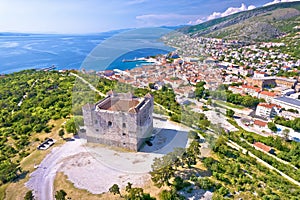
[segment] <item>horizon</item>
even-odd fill
[[[14,0],[1,2],[0,13],[0,21],[1,33],[53,34],[94,34],[113,31],[130,29],[154,27],[160,27],[164,26],[169,27],[199,24],[203,22],[233,14],[239,12],[250,10],[260,7],[278,3],[296,1],[294,0],[273,0],[275,1],[265,0],[261,1],[257,0],[250,1],[244,0],[228,0],[220,2],[216,0],[203,1],[205,0],[185,2],[181,0],[177,0],[176,2],[140,0],[127,0],[125,1],[117,0],[113,2],[105,2],[101,0],[90,0],[83,2],[77,0],[73,1],[52,1],[46,0],[42,2]]]

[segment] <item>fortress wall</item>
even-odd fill
[[[109,146],[113,146],[117,147],[124,148],[134,151],[138,151],[138,149],[136,143],[125,143],[125,146],[123,142],[119,140],[115,140],[98,137],[92,136],[86,136],[87,141],[93,143],[97,143],[104,144]]]
[[[137,142],[136,132],[137,128],[136,115],[134,114],[130,114],[122,112],[114,112],[103,110],[101,110],[95,113],[95,118],[94,125],[91,131],[87,132],[87,137],[90,137],[90,142],[103,143],[109,145],[113,145],[124,148],[128,148],[132,150],[132,143],[136,146]],[[111,121],[111,126],[110,124]]]
[[[86,133],[82,133],[79,137],[86,138],[88,142],[99,143],[118,147],[125,148],[136,151],[142,145],[145,140],[151,136],[153,128],[153,119],[152,115],[153,109],[153,98],[145,98],[136,113],[127,112],[119,111],[115,111],[100,109],[99,108],[90,110],[85,110],[83,114],[86,128]],[[111,104],[110,98],[106,98],[95,106],[100,106],[100,105],[105,107],[109,104]]]
[[[137,132],[139,133],[137,134],[142,136],[140,137],[138,137],[137,142],[137,148],[140,149],[146,140],[152,135],[153,131],[153,122],[151,122],[148,126],[140,127]]]
[[[84,118],[83,117],[84,121],[84,124],[87,126],[92,126],[93,124],[93,119],[92,112],[93,112],[91,107],[87,106],[86,106],[82,108],[82,110]]]

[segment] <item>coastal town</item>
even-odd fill
[[[114,2],[93,0],[70,2],[46,1],[42,3],[13,1],[3,3],[4,9],[0,37],[0,176],[0,199],[49,200],[83,199],[94,200],[217,200],[228,199],[297,200],[300,196],[300,0],[229,1],[166,1],[125,0]]]
[[[268,42],[264,42],[253,44],[247,44],[234,40],[226,40],[214,38],[193,38],[186,35],[178,35],[166,41],[167,44],[176,48],[177,50],[166,55],[158,55],[147,58],[140,58],[140,60],[148,61],[131,70],[107,70],[97,72],[97,76],[111,80],[116,80],[121,83],[126,83],[138,88],[146,88],[150,87],[154,90],[160,90],[162,87],[167,86],[173,89],[176,95],[177,102],[184,106],[189,106],[199,112],[203,112],[203,106],[205,107],[207,100],[197,98],[197,83],[205,82],[204,89],[210,91],[216,91],[220,85],[225,85],[227,90],[234,94],[238,94],[242,96],[250,96],[254,98],[259,99],[259,103],[249,108],[245,108],[247,112],[242,111],[228,104],[223,104],[223,108],[233,109],[241,119],[236,119],[244,122],[239,124],[246,129],[265,135],[273,134],[288,138],[296,141],[300,141],[300,134],[290,127],[286,127],[281,124],[277,124],[277,129],[270,130],[268,127],[269,122],[273,123],[275,118],[287,120],[293,120],[300,117],[300,82],[299,73],[300,59],[294,58],[287,54],[274,50],[275,47],[285,46],[285,43]],[[94,72],[87,72],[83,69],[83,73],[96,73]]]

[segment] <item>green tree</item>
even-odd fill
[[[62,139],[65,133],[63,129],[60,129],[59,131],[59,135]]]
[[[69,133],[74,133],[75,135],[77,128],[76,130],[76,126],[75,121],[73,116],[72,118],[67,121],[65,125],[66,131]]]
[[[198,124],[201,129],[205,130],[210,126],[211,122],[210,121],[206,119],[201,119],[203,120],[199,120],[199,124]]]
[[[154,89],[155,84],[153,83],[149,83],[148,86],[150,89]]]
[[[0,161],[0,180],[3,184],[4,183],[14,180],[18,176],[17,172],[19,171],[19,166],[16,164],[12,162],[8,159],[6,160],[4,160]],[[10,153],[8,148],[7,150],[8,152],[6,153]]]
[[[229,109],[227,109],[226,112],[226,116],[231,117],[233,117],[235,113],[233,110]]]
[[[174,170],[171,166],[167,165],[152,171],[151,173],[150,171],[152,181],[154,182],[156,186],[160,188],[161,187],[165,185],[170,185],[169,181],[174,175]]]
[[[114,194],[115,195],[117,194],[122,195],[120,193],[120,189],[118,185],[117,184],[113,184],[113,186],[109,188],[109,192]]]
[[[162,200],[182,200],[186,199],[184,197],[177,194],[175,190],[170,190],[172,191],[167,190],[163,190],[163,191],[159,193],[159,199]]]
[[[63,190],[58,190],[60,191],[56,191],[55,198],[57,200],[65,200],[67,195],[67,193]]]
[[[212,105],[212,99],[210,98],[208,98],[206,104],[208,105]]]
[[[132,187],[132,183],[128,182],[126,188],[125,186],[125,191],[128,192],[130,191]]]
[[[267,124],[269,129],[273,131],[274,132],[276,132],[277,131],[277,127],[276,127],[275,123],[271,122],[267,122],[269,123]]]
[[[128,200],[155,200],[155,198],[151,197],[150,194],[146,193],[145,194],[142,188],[132,188],[127,192],[129,193],[125,195],[125,199]]]
[[[196,139],[199,139],[200,138],[197,132],[192,130],[191,129],[188,133],[188,138],[190,139],[194,139],[192,140]]]
[[[31,190],[27,192],[24,198],[24,200],[34,200],[34,197],[32,191]]]
[[[284,129],[283,132],[283,136],[286,141],[290,140],[289,139],[289,136],[290,130],[288,129]]]

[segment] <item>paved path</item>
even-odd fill
[[[239,119],[235,118],[235,120],[240,127],[245,130],[249,132],[252,132],[258,134],[262,136],[267,137],[273,134],[268,133],[264,133],[260,131],[255,130],[254,128],[249,128],[251,127],[247,126],[244,124],[243,123],[241,120],[241,118]]]
[[[85,152],[86,150],[81,145],[82,142],[78,139],[66,143],[60,147],[53,148],[51,152],[45,157],[38,167],[34,172],[30,174],[30,179],[25,185],[29,188],[33,190],[34,195],[35,199],[40,200],[50,200],[54,199],[53,187],[56,174],[60,168],[62,163],[61,161],[65,158],[72,155],[78,154],[78,152]]]
[[[71,72],[70,74],[76,77],[89,86],[91,90],[95,91],[96,92],[101,96],[105,97],[108,95],[105,95],[105,94],[101,92],[97,89],[91,84],[83,78],[80,76],[76,74]]]
[[[234,142],[230,140],[229,141],[228,143],[227,141],[227,145],[237,150],[242,150],[242,151],[245,155],[248,151],[248,155],[254,158],[260,163],[267,167],[268,168],[277,172],[282,176],[291,182],[298,186],[300,186],[300,183],[287,175],[274,167],[269,164],[256,156],[249,151],[240,146]]]
[[[70,74],[76,77],[89,86],[91,90],[95,91],[96,92],[101,96],[105,97],[108,95],[106,95],[97,89],[91,84],[83,78],[80,76],[76,74],[71,72]],[[174,113],[174,112],[166,108],[160,104],[159,104],[155,102],[154,103],[154,104],[160,107],[168,112],[173,113]]]
[[[289,165],[295,169],[296,170],[298,170],[298,168],[290,163],[281,159],[274,155],[267,152],[266,152],[250,143],[244,139],[242,138],[240,138],[241,140],[247,143],[247,144],[260,151],[267,155],[272,157],[278,161],[284,164]]]
[[[253,110],[250,109],[245,107],[245,108],[240,109],[231,107],[226,105],[226,103],[225,105],[226,101],[221,101],[220,99],[220,104],[222,105],[217,105],[219,104],[215,105],[218,107],[222,107],[224,108],[233,110],[236,114],[249,115]]]

